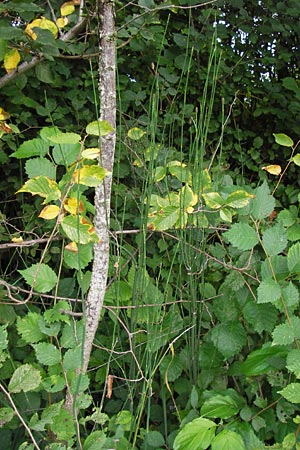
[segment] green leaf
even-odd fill
[[[263,245],[266,251],[269,256],[274,256],[280,254],[286,247],[288,242],[286,232],[281,221],[274,226],[266,230],[263,235],[262,239]]]
[[[290,247],[288,251],[287,262],[289,271],[292,273],[300,273],[300,244],[298,241],[297,243]]]
[[[218,209],[222,207],[224,203],[224,199],[222,198],[218,192],[210,192],[206,193],[203,193],[202,195],[206,204],[208,208],[214,209]]]
[[[292,316],[288,322],[288,320],[284,323],[276,326],[272,334],[273,340],[273,345],[287,345],[293,343],[295,339],[300,339],[300,317]]]
[[[300,403],[300,383],[290,383],[290,384],[286,386],[283,390],[277,392],[280,394],[287,400],[292,403]]]
[[[288,353],[286,361],[286,368],[291,372],[298,378],[300,378],[300,350],[298,349],[293,349]]]
[[[167,230],[175,226],[175,225],[179,218],[181,213],[180,209],[176,206],[168,206],[163,209],[163,210],[153,217],[149,217],[148,220],[148,227],[154,230],[161,231]]]
[[[1,427],[12,420],[15,415],[15,413],[13,409],[9,407],[3,407],[1,408],[0,409],[0,423]]]
[[[217,325],[210,331],[211,339],[215,346],[224,357],[226,359],[230,358],[240,352],[242,348],[246,343],[246,334],[244,329],[240,322],[233,321],[224,322]]]
[[[298,166],[300,166],[300,155],[298,152],[292,159],[293,162]]]
[[[288,136],[285,134],[281,133],[277,134],[273,133],[273,135],[275,138],[276,143],[282,146],[289,147],[293,147],[294,143],[292,139]]]
[[[230,396],[226,395],[216,395],[205,400],[201,408],[201,415],[211,418],[217,418],[226,419],[231,417],[238,413],[239,409],[236,403]]]
[[[227,208],[222,208],[220,211],[220,217],[222,221],[231,223],[232,221],[232,210],[231,210]]]
[[[161,447],[165,447],[165,440],[163,436],[160,432],[154,430],[146,433],[144,438],[144,442],[146,446],[149,450],[152,449],[157,449]]]
[[[52,162],[45,158],[33,158],[35,159],[30,159],[26,161],[25,168],[27,174],[29,178],[34,178],[40,176],[44,176],[49,178],[55,180],[56,176],[56,168]]]
[[[46,138],[50,141],[56,144],[60,144],[64,145],[65,144],[74,145],[79,143],[81,139],[81,137],[79,134],[73,133],[64,133],[60,132],[52,135],[50,135]]]
[[[8,346],[7,331],[7,325],[3,325],[1,326],[0,327],[0,351],[6,350]]]
[[[114,131],[114,129],[110,124],[110,123],[104,120],[101,121],[99,120],[89,123],[86,127],[86,133],[90,135],[99,136],[104,136]]]
[[[34,138],[36,139],[29,140],[24,142],[11,156],[19,159],[24,158],[29,158],[35,156],[43,157],[44,156],[49,152],[49,144],[42,139],[38,138]]]
[[[270,191],[268,186],[265,181],[260,187],[256,189],[255,193],[256,195],[251,204],[250,213],[254,218],[259,220],[267,217],[271,214],[275,207],[275,201],[274,196],[270,195]]]
[[[271,332],[274,328],[275,324],[277,320],[278,313],[276,309],[272,304],[268,303],[262,304],[258,304],[253,301],[248,301],[243,309],[243,313],[246,320],[254,329],[259,334],[265,331]]]
[[[250,200],[251,199],[255,197],[255,195],[254,195],[242,190],[238,190],[229,194],[225,201],[225,205],[229,207],[236,208],[242,208],[248,205],[248,204]]]
[[[79,156],[81,150],[81,146],[79,142],[75,144],[65,144],[55,145],[52,152],[53,158],[56,164],[59,165],[65,165],[63,166],[68,167],[70,166],[76,162]]]
[[[237,223],[231,226],[229,231],[224,233],[224,236],[228,238],[229,242],[240,250],[249,250],[253,248],[258,242],[258,237],[256,232],[254,228],[247,224],[241,223]]]
[[[44,62],[40,62],[39,64],[35,66],[35,72],[37,79],[44,83],[51,84],[55,81],[51,67],[48,63]]]
[[[257,302],[260,303],[274,303],[279,299],[281,295],[281,291],[280,287],[277,282],[275,282],[272,278],[268,278],[263,280],[258,287],[257,292]]]
[[[65,370],[79,369],[81,367],[83,354],[82,356],[82,348],[81,344],[80,344],[75,347],[68,350],[67,351],[64,356],[63,361],[63,365]]]
[[[45,198],[43,204],[45,204],[58,199],[61,197],[61,193],[56,182],[48,177],[44,176],[39,176],[28,180],[16,193],[24,192],[28,192],[34,195],[38,195]]]
[[[175,439],[174,444],[174,450],[205,450],[210,446],[215,434],[216,424],[209,419],[201,418],[196,418],[191,422],[185,425],[179,432]]]
[[[95,187],[102,183],[103,179],[108,175],[110,174],[108,171],[101,167],[96,165],[93,165],[89,166],[85,166],[79,169],[76,169],[73,174],[73,180],[75,183],[91,187]]]
[[[18,271],[24,278],[28,285],[32,286],[34,290],[41,293],[45,293],[51,291],[57,283],[58,279],[56,274],[47,264],[41,263],[42,264],[37,263],[26,269]]]
[[[83,450],[98,450],[103,449],[106,441],[106,435],[104,431],[93,431],[85,440],[83,446]]]
[[[257,376],[265,374],[276,369],[285,367],[285,358],[287,353],[287,349],[281,346],[276,346],[269,343],[259,349],[254,351],[248,355],[247,359],[242,363],[241,370],[244,375],[249,376]]]
[[[75,253],[66,249],[64,251],[63,258],[68,267],[78,270],[81,270],[85,268],[92,261],[93,257],[93,246],[92,244],[88,244],[82,245],[83,244],[78,244],[78,253]]]
[[[283,313],[286,313],[287,310],[289,314],[293,314],[294,310],[298,308],[299,304],[299,292],[296,286],[291,282],[288,282],[290,283],[286,286],[282,288],[282,292],[283,302],[282,299],[277,300],[275,303],[276,308]]]
[[[61,226],[64,232],[69,239],[73,242],[83,244],[87,244],[90,242],[96,242],[99,240],[94,229],[90,223],[83,223],[82,217],[72,216],[65,216],[61,222]]]
[[[34,344],[31,346],[35,349],[36,355],[36,357],[39,362],[40,363],[44,365],[51,366],[55,365],[59,363],[61,359],[61,354],[58,348],[53,345],[54,344],[49,343],[41,342],[43,343]]]
[[[173,176],[177,178],[181,183],[186,183],[191,184],[192,180],[192,175],[190,170],[181,163],[172,165],[169,162],[168,169],[169,173]]]
[[[40,371],[29,364],[25,364],[18,367],[14,372],[10,380],[8,387],[9,392],[13,393],[17,393],[22,391],[25,392],[32,391],[38,388],[41,382],[41,376]]]
[[[146,133],[145,131],[137,127],[134,127],[129,130],[127,134],[130,139],[136,141],[140,140]]]
[[[159,167],[156,167],[154,175],[154,181],[157,182],[158,182],[165,178],[166,174],[166,167],[161,166],[157,166]]]
[[[241,436],[237,433],[233,431],[226,429],[225,429],[219,433],[212,441],[211,450],[247,450],[245,446],[244,442]]]
[[[17,329],[23,340],[27,343],[33,343],[38,342],[44,339],[45,335],[40,331],[38,324],[41,315],[37,313],[33,312],[29,312],[26,316],[22,317],[18,317],[17,322]]]
[[[53,419],[51,426],[51,430],[56,436],[57,440],[67,441],[73,438],[75,434],[74,424],[72,415],[64,408],[60,408],[59,414],[54,416]]]

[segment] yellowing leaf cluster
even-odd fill
[[[58,29],[55,23],[50,20],[45,18],[46,17],[40,17],[42,18],[35,19],[26,26],[25,30],[26,34],[32,38],[34,40],[38,39],[37,38],[37,34],[33,31],[34,28],[38,28],[48,30],[54,35],[54,38],[57,38],[58,34]]]

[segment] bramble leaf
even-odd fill
[[[256,189],[255,193],[256,195],[252,202],[250,210],[250,214],[252,214],[254,218],[259,220],[267,217],[271,214],[274,209],[275,205],[275,201],[274,196],[270,195],[270,191],[268,186],[265,181],[261,186]]]
[[[37,292],[44,293],[48,292],[54,288],[58,281],[57,275],[47,264],[43,263],[37,263],[26,269],[18,271],[23,277],[28,285],[32,286]]]
[[[279,299],[281,295],[281,291],[280,287],[277,282],[276,282],[271,278],[267,278],[262,281],[258,287],[257,292],[257,303],[274,303]]]
[[[223,234],[226,236],[231,244],[236,247],[240,250],[249,250],[253,248],[258,242],[258,237],[256,232],[254,228],[247,224],[241,223],[236,223],[230,228],[231,229]]]
[[[55,365],[59,363],[61,359],[61,354],[58,348],[54,346],[54,345],[50,343],[42,342],[43,343],[33,344],[32,346],[35,350],[37,359],[41,364],[49,366]]]
[[[283,390],[277,392],[280,394],[287,400],[291,402],[292,403],[300,403],[300,383],[290,383],[290,384],[286,386]]]
[[[41,380],[41,376],[40,371],[29,364],[25,364],[18,367],[14,372],[10,380],[8,387],[9,392],[13,393],[17,393],[22,391],[27,392],[32,391],[39,387]]]

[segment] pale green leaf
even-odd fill
[[[300,155],[298,152],[292,159],[293,162],[298,166],[300,166]]]
[[[288,251],[287,262],[289,271],[292,273],[300,273],[300,244],[298,241],[297,243],[290,247]]]
[[[85,440],[83,446],[83,450],[98,450],[103,449],[107,438],[105,433],[106,432],[102,431],[97,430],[99,431],[94,431],[91,433],[89,435]]]
[[[300,403],[300,383],[291,383],[288,385],[282,390],[278,392],[280,394],[287,400],[292,403]]]
[[[73,133],[68,133],[70,132],[64,133],[60,132],[52,135],[50,135],[46,138],[50,141],[56,144],[78,144],[80,141],[81,140],[81,136],[79,134]]]
[[[29,364],[25,364],[18,367],[14,372],[10,380],[8,387],[9,392],[13,393],[17,393],[22,391],[25,392],[32,391],[38,388],[41,382],[41,376],[40,371]]]
[[[291,372],[298,378],[300,378],[300,350],[298,349],[293,349],[288,353],[286,361],[286,368]]]
[[[227,359],[235,355],[240,352],[242,348],[246,343],[246,334],[244,329],[241,323],[236,321],[227,321],[217,325],[212,329],[210,333],[211,339],[215,346],[222,355]]]
[[[286,134],[282,133],[277,134],[273,133],[273,135],[275,138],[276,143],[282,146],[289,147],[293,147],[294,143],[292,139],[288,136]]]
[[[161,448],[165,447],[165,440],[163,436],[160,432],[154,430],[146,433],[144,438],[144,442],[147,447],[145,448],[149,448],[149,450]]]
[[[229,430],[225,428],[225,429],[218,434],[212,441],[211,450],[247,450],[245,446],[244,442],[241,436],[237,433],[233,431]]]
[[[242,208],[248,205],[248,204],[250,200],[251,199],[255,197],[255,195],[242,190],[238,190],[234,192],[230,193],[226,199],[224,204],[229,207],[236,208]]]
[[[27,343],[33,343],[38,342],[45,338],[44,334],[41,331],[38,324],[41,317],[41,315],[37,313],[33,312],[29,312],[26,316],[22,317],[18,317],[17,322],[17,329],[23,340]]]
[[[232,245],[236,247],[240,250],[249,250],[253,248],[258,242],[258,237],[255,229],[250,226],[250,225],[242,223],[237,223],[231,226],[229,231],[224,233],[224,234]]]
[[[7,329],[7,325],[3,325],[1,326],[0,327],[0,351],[6,350],[8,346],[8,341],[7,336],[8,338],[6,327]]]
[[[162,166],[157,166],[159,167],[156,167],[154,175],[154,181],[157,182],[161,181],[166,175],[166,168]]]
[[[75,434],[74,423],[72,415],[65,408],[61,408],[58,415],[54,416],[53,419],[51,426],[51,431],[55,434],[57,439],[63,441],[67,441],[73,438]]]
[[[35,156],[43,157],[44,156],[49,152],[49,144],[42,139],[38,138],[34,138],[36,139],[29,140],[24,142],[11,156],[12,156],[19,159],[24,158],[29,158]]]
[[[282,288],[282,292],[283,302],[282,299],[277,300],[274,305],[275,305],[278,310],[285,314],[286,314],[286,310],[289,314],[291,314],[298,308],[299,304],[299,292],[296,286],[290,281],[288,285]]]
[[[230,396],[226,395],[215,395],[205,400],[201,408],[201,415],[210,418],[217,418],[226,419],[231,417],[238,413],[239,409],[236,403]]]
[[[274,196],[270,195],[270,191],[268,186],[265,181],[260,187],[256,189],[255,193],[255,197],[251,203],[250,214],[252,214],[254,218],[259,220],[268,217],[273,211],[275,207],[275,201]]]
[[[100,136],[104,136],[114,131],[114,129],[110,124],[110,123],[104,120],[102,121],[98,120],[92,122],[87,125],[86,129],[86,133],[90,135]]]
[[[273,340],[273,345],[287,345],[293,343],[295,339],[300,339],[300,317],[293,316],[284,323],[276,326],[272,334]]]
[[[34,290],[41,293],[45,293],[51,291],[57,283],[58,279],[56,274],[47,264],[43,263],[37,263],[26,269],[18,271],[23,277],[28,285],[32,286]]]
[[[153,217],[149,217],[148,220],[148,227],[154,230],[161,231],[167,230],[175,226],[176,223],[182,213],[178,207],[174,206],[167,206],[163,210]]]
[[[103,179],[110,173],[108,171],[101,167],[96,165],[92,165],[90,166],[85,166],[79,169],[76,169],[73,174],[73,180],[75,183],[91,187],[95,187],[102,183]]]
[[[179,432],[175,439],[173,448],[176,450],[205,450],[210,446],[213,439],[215,435],[215,429],[217,425],[212,421],[208,419],[202,418],[196,418],[191,422],[185,425]]]
[[[67,351],[64,356],[63,361],[63,365],[65,370],[79,369],[81,367],[83,354],[82,356],[82,348],[81,344],[80,344],[75,347],[68,350]]]
[[[260,303],[274,303],[279,299],[281,295],[281,291],[280,287],[276,281],[275,281],[271,278],[267,278],[262,281],[258,287],[257,292],[257,302]]]
[[[172,166],[168,165],[168,170],[171,175],[175,177],[182,183],[187,183],[191,184],[192,180],[192,175],[190,170],[182,164],[180,165],[176,165]]]
[[[30,159],[26,161],[25,168],[25,170],[29,178],[34,178],[40,176],[44,176],[49,178],[55,180],[56,176],[56,168],[52,162],[45,158],[33,158],[35,159]]]
[[[263,245],[266,251],[269,256],[274,256],[279,254],[286,248],[288,240],[287,239],[286,231],[283,226],[284,225],[280,222],[275,225],[264,232],[262,239]]]
[[[227,208],[222,208],[219,213],[220,215],[221,220],[225,222],[231,223],[232,221],[232,210],[231,210]]]
[[[53,158],[56,164],[59,165],[63,165],[67,167],[71,166],[72,164],[76,162],[80,153],[81,147],[80,143],[75,143],[77,144],[65,144],[55,145],[52,152]]]
[[[54,345],[50,343],[42,342],[43,343],[34,344],[32,345],[36,353],[36,357],[39,362],[40,363],[44,365],[50,366],[55,365],[59,363],[61,359],[61,354],[58,348],[54,346]]]
[[[205,203],[208,208],[214,209],[218,209],[222,207],[224,203],[224,199],[222,198],[218,192],[209,192],[207,193],[203,193],[202,195],[204,199]]]
[[[92,261],[93,257],[93,246],[92,244],[88,244],[82,245],[83,244],[78,244],[78,253],[75,253],[66,249],[64,251],[63,258],[68,267],[78,270],[81,270],[85,268]]]
[[[28,180],[17,192],[18,193],[23,192],[27,192],[32,194],[33,196],[38,195],[45,199],[43,204],[45,204],[58,199],[61,197],[61,193],[56,182],[48,177],[44,176],[38,176]]]
[[[2,407],[4,408],[0,408],[0,426],[3,427],[3,425],[11,421],[15,415],[15,413],[13,409],[9,407]]]
[[[99,240],[96,234],[95,230],[91,224],[87,223],[83,223],[82,218],[75,216],[65,216],[61,222],[61,226],[64,232],[69,239],[73,242],[83,244],[87,244],[90,242],[96,242]]]
[[[129,130],[127,134],[130,139],[133,140],[137,141],[141,139],[146,133],[145,131],[137,127],[134,127]]]

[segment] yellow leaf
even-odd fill
[[[19,53],[17,49],[12,49],[7,52],[4,57],[4,67],[7,73],[9,73],[16,69],[21,59],[20,53]]]
[[[0,120],[3,121],[9,118],[10,116],[11,115],[7,112],[1,107],[0,108]]]
[[[48,30],[53,34],[56,39],[58,35],[58,30],[56,24],[50,20],[49,20],[44,17],[42,17],[34,20],[26,26],[25,31],[33,40],[37,40],[37,36],[36,34],[33,30],[33,28],[39,28]]]
[[[74,253],[78,253],[78,247],[76,242],[71,242],[65,246],[65,250],[67,250]]]
[[[261,168],[264,170],[273,175],[280,175],[281,171],[281,166],[279,165],[269,165]]]
[[[84,206],[82,201],[79,201],[75,198],[69,198],[65,201],[64,205],[64,209],[71,214],[74,215],[81,213],[85,210]]]
[[[64,2],[60,9],[61,14],[62,16],[66,16],[71,14],[75,11],[75,7],[73,2],[74,1]]]
[[[100,149],[98,148],[86,148],[88,149],[84,149],[81,154],[82,154],[82,157],[86,159],[92,159],[90,160],[97,159],[100,155]]]
[[[45,207],[44,207],[38,217],[42,218],[46,220],[50,220],[55,218],[58,216],[60,209],[57,205],[49,205]]]
[[[66,17],[61,17],[56,20],[56,24],[58,28],[64,28],[69,22],[68,18]]]
[[[10,240],[14,243],[21,243],[23,242],[23,238],[21,237],[14,237]]]

